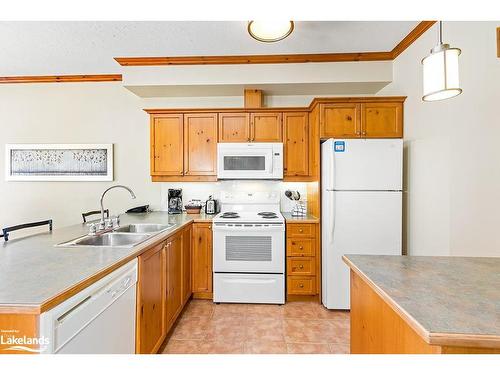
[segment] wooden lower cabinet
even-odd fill
[[[136,321],[136,353],[145,354],[156,353],[160,347],[191,296],[191,241],[192,225],[189,226],[174,234],[165,241],[153,247],[142,254],[138,258],[137,310]]]
[[[136,353],[145,354],[156,353],[166,336],[166,324],[164,315],[166,304],[166,299],[165,286],[166,282],[165,257],[165,244],[162,243],[141,254],[138,258],[137,310],[136,329]]]
[[[316,299],[320,299],[320,265],[319,242],[319,224],[313,223],[287,223],[286,228],[286,260],[287,292],[287,300]]]
[[[191,265],[192,259],[191,255],[192,251],[192,225],[185,229],[182,233],[182,268],[183,272],[182,281],[182,289],[183,303],[186,303],[192,295],[191,272]]]
[[[166,248],[166,296],[166,319],[167,331],[170,329],[181,311],[183,306],[182,283],[183,283],[182,254],[182,235],[177,235],[167,241]]]
[[[192,246],[192,290],[195,298],[204,298],[211,299],[213,290],[212,287],[213,278],[212,269],[212,225],[209,223],[196,223],[193,225]]]

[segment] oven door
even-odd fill
[[[284,273],[285,229],[283,224],[264,224],[256,223],[228,224],[214,223],[213,228],[213,266],[214,272],[248,273],[252,272],[259,273]]]
[[[267,179],[273,178],[273,151],[272,147],[261,147],[250,144],[239,144],[237,147],[229,144],[218,144],[218,172],[217,177],[220,179]]]

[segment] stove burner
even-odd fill
[[[273,212],[262,212],[258,213],[258,215],[265,219],[275,219],[279,217]]]
[[[221,218],[230,218],[230,219],[234,218],[238,218],[240,217],[238,213],[234,212],[226,212],[221,215]]]

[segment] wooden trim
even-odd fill
[[[402,307],[395,302],[388,294],[379,287],[346,257],[342,256],[343,261],[350,267],[351,271],[357,275],[374,290],[377,295],[384,301],[427,343],[431,345],[450,346],[453,344],[453,346],[473,347],[492,348],[500,348],[500,336],[494,335],[478,335],[454,333],[429,332],[413,317]]]
[[[399,55],[403,52],[413,43],[424,33],[436,23],[436,21],[422,21],[399,43],[395,46],[391,52],[392,60],[396,59]]]
[[[185,114],[190,113],[211,113],[215,112],[220,113],[239,113],[272,112],[310,112],[317,104],[328,103],[371,103],[382,102],[387,103],[393,102],[402,103],[406,100],[406,96],[375,96],[371,97],[322,97],[314,98],[308,107],[265,107],[256,109],[246,108],[174,108],[147,108],[143,110],[149,114],[177,114],[181,113]]]
[[[339,53],[305,54],[252,55],[203,56],[184,56],[162,57],[119,57],[113,58],[122,66],[138,66],[193,65],[216,65],[239,64],[269,64],[302,63],[341,62],[366,61],[388,61],[393,60],[405,50],[437,21],[422,21],[399,43],[390,51]]]
[[[19,83],[54,83],[58,82],[62,83],[81,82],[106,82],[113,81],[117,82],[122,81],[122,74],[97,74],[95,75],[68,75],[46,76],[22,76],[0,77],[0,84]]]
[[[306,63],[331,62],[370,61],[392,60],[392,56],[391,52],[355,52],[353,53],[335,53],[313,54],[291,54],[269,55],[238,55],[216,56],[185,56],[163,57],[119,57],[113,58],[122,66],[134,66],[197,65],[260,64]]]
[[[499,57],[500,59],[500,27],[497,27],[496,31],[497,39],[497,57]]]

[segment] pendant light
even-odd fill
[[[250,21],[248,24],[248,31],[251,36],[255,39],[262,42],[276,42],[282,40],[291,34],[294,28],[294,24],[293,21],[285,21],[276,20],[272,21]]]
[[[431,50],[430,55],[426,57],[422,60],[423,70],[423,101],[436,101],[450,98],[458,95],[463,91],[459,86],[459,62],[458,58],[461,52],[459,48],[452,48],[447,44],[442,44],[442,23],[440,20],[439,25],[439,43]]]

